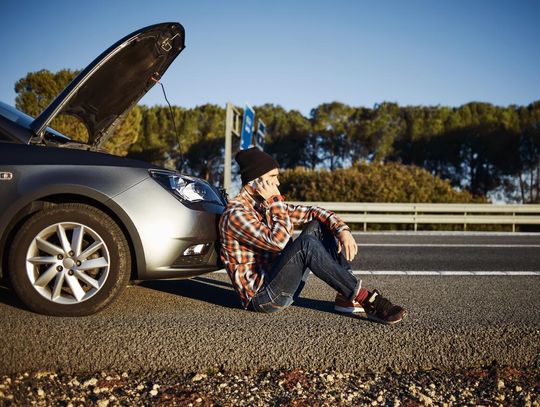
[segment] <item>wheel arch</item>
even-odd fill
[[[126,237],[128,243],[132,261],[131,264],[131,275],[130,279],[134,280],[138,278],[145,266],[145,258],[141,240],[136,228],[132,221],[122,208],[112,200],[93,189],[92,193],[86,194],[78,192],[62,192],[33,197],[27,202],[17,202],[11,216],[11,220],[7,225],[2,237],[2,241],[0,247],[0,278],[6,282],[8,271],[7,267],[8,259],[8,250],[19,227],[34,213],[45,208],[65,203],[78,203],[90,205],[102,211],[112,218],[122,231]]]

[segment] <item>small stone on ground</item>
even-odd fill
[[[265,406],[269,405],[290,406],[305,406],[410,405],[487,405],[498,404],[540,407],[540,369],[518,369],[494,366],[483,368],[474,368],[452,372],[436,370],[408,372],[364,373],[352,373],[331,371],[275,370],[250,374],[234,374],[220,371],[208,372],[193,372],[187,375],[161,371],[148,373],[136,372],[98,372],[91,374],[71,374],[59,372],[24,372],[17,374],[0,376],[0,406],[39,405],[63,406],[93,405],[101,407],[124,405],[166,406],[215,406]]]

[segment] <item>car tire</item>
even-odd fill
[[[90,205],[74,203],[68,203],[41,210],[30,217],[15,235],[9,255],[8,272],[12,286],[19,298],[29,309],[38,313],[59,316],[80,316],[93,314],[101,310],[115,298],[129,282],[131,266],[129,247],[123,232],[113,219],[102,211]]]

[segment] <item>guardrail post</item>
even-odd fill
[[[467,212],[464,212],[464,226],[463,230],[466,231],[467,231]]]
[[[367,230],[367,226],[366,217],[365,219],[363,227],[364,225],[364,232],[368,231]],[[364,214],[367,218],[367,211],[364,211]]]
[[[415,205],[414,207],[414,230],[416,233],[417,229],[417,209]]]
[[[513,212],[512,215],[513,220],[512,227],[512,231],[514,234],[516,230],[515,225],[515,212]]]

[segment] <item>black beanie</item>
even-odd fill
[[[242,180],[242,185],[245,185],[249,182],[276,168],[279,168],[278,163],[268,154],[255,147],[254,147],[240,151],[236,154],[235,159],[239,166]]]

